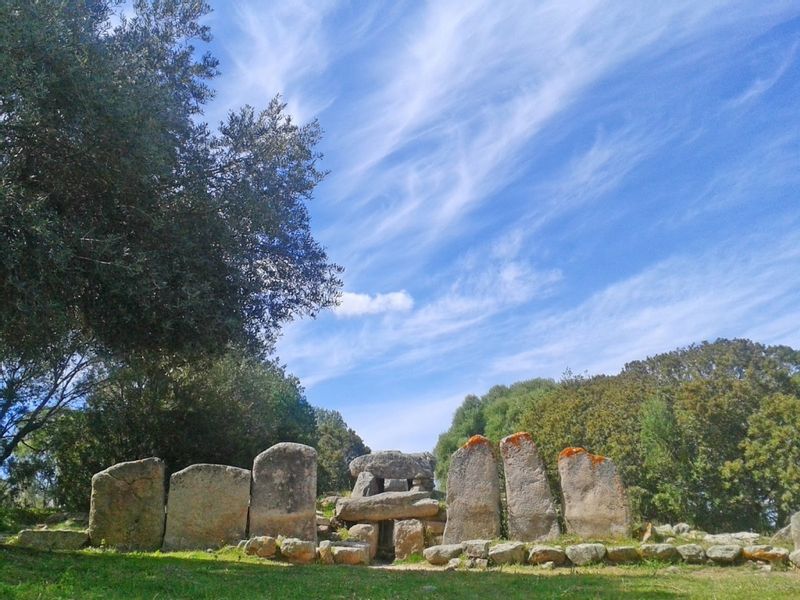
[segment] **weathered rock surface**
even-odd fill
[[[684,561],[691,564],[700,564],[706,561],[706,556],[704,548],[697,544],[684,544],[676,547],[676,549]]]
[[[796,550],[795,550],[789,554],[789,560],[794,566],[799,567],[800,567],[800,549]]]
[[[384,492],[395,491],[403,492],[405,491],[409,491],[408,480],[406,479],[384,479]]]
[[[338,542],[331,547],[333,558],[335,564],[354,565],[370,565],[370,550],[368,544],[357,542],[351,542]]]
[[[317,453],[315,449],[305,445],[288,442],[284,442],[275,445],[258,455],[254,461],[252,476],[252,490],[250,502],[250,535],[286,536],[316,543],[316,507]]]
[[[293,538],[285,538],[281,541],[280,548],[280,553],[281,557],[289,562],[300,564],[307,564],[313,562],[316,557],[316,544],[310,541]]]
[[[349,528],[349,535],[351,540],[366,543],[369,547],[369,558],[373,560],[376,555],[378,547],[379,529],[377,525],[371,524],[357,524]]]
[[[447,522],[443,538],[445,544],[456,543],[475,538],[500,538],[500,487],[496,460],[489,440],[482,436],[474,436],[452,455],[447,484]]]
[[[352,476],[357,477],[361,472],[366,471],[381,479],[410,479],[423,478],[434,479],[435,458],[429,452],[408,454],[398,451],[390,450],[359,456],[349,463],[349,469]]]
[[[767,545],[751,545],[743,548],[743,557],[748,560],[763,561],[773,563],[786,563],[789,557],[789,551],[784,548]]]
[[[334,564],[334,560],[331,541],[324,540],[319,543],[317,550],[317,557],[320,563],[329,565]]]
[[[796,550],[800,549],[800,511],[793,513],[790,522],[790,526],[791,536]]]
[[[451,559],[457,559],[463,552],[463,544],[448,544],[446,545],[440,545],[432,546],[423,550],[423,556],[431,565],[447,565]]]
[[[679,536],[684,536],[688,534],[692,529],[692,528],[689,524],[681,522],[674,525],[673,530],[674,535]]]
[[[601,562],[604,558],[606,554],[606,549],[603,544],[595,543],[586,543],[568,546],[565,552],[570,561],[577,566],[583,566],[594,563]]]
[[[414,554],[422,555],[424,548],[424,527],[421,521],[413,519],[395,521],[393,538],[394,540],[395,560],[404,560]]]
[[[713,545],[706,549],[706,555],[708,559],[720,564],[732,564],[739,560],[742,556],[742,548],[737,545]]]
[[[517,433],[501,439],[500,450],[504,465],[507,509],[508,513],[508,534],[510,539],[524,541],[542,541],[558,537],[560,533],[557,517],[557,511],[546,475],[544,464],[529,433]]]
[[[607,549],[606,559],[610,562],[616,564],[638,562],[641,558],[641,557],[637,548],[633,546],[609,546]]]
[[[105,545],[123,550],[155,550],[161,547],[165,518],[165,467],[160,458],[149,458],[116,464],[92,476],[92,487],[89,523],[89,535],[92,545]]]
[[[270,536],[258,536],[248,539],[244,546],[244,554],[256,556],[263,558],[273,558],[277,552],[277,546],[276,539]]]
[[[337,501],[336,508],[336,518],[343,521],[355,522],[364,521],[380,521],[392,519],[417,518],[433,517],[438,514],[439,508],[438,502],[430,498],[430,494],[426,492],[384,492],[372,496],[356,498],[342,498]]]
[[[770,542],[773,543],[792,540],[791,527],[791,522],[790,524],[776,531],[774,535],[770,538]]]
[[[642,558],[668,562],[678,559],[680,556],[675,546],[665,543],[659,543],[657,544],[642,544],[639,549]]]
[[[702,538],[707,544],[718,545],[737,545],[741,546],[752,545],[760,538],[759,534],[752,532],[739,532],[735,533],[711,534],[707,534]]]
[[[19,532],[17,538],[16,545],[20,547],[46,551],[70,550],[78,550],[87,544],[89,539],[86,531],[57,530],[43,529],[27,529]]]
[[[210,464],[195,464],[171,475],[167,506],[166,529],[163,544],[163,550],[177,550],[214,548],[232,544],[246,535],[250,487],[250,471],[230,466]]]
[[[463,541],[464,554],[469,558],[488,558],[489,549],[491,545],[491,540],[478,539]]]
[[[512,541],[498,544],[490,548],[488,555],[490,562],[497,565],[510,564],[523,564],[526,559],[526,550],[525,545],[521,542]]]
[[[445,526],[445,522],[441,521],[431,520],[427,520],[422,522],[430,536],[439,536],[443,535]]]
[[[610,459],[590,454],[581,448],[567,448],[559,454],[558,467],[564,501],[564,515],[568,532],[584,537],[629,537],[631,529],[631,520],[627,494],[615,465]]]
[[[412,486],[410,491],[433,491],[435,486],[433,479],[425,478],[414,478],[412,481]]]
[[[356,479],[351,495],[351,497],[365,497],[374,495],[380,493],[378,478],[366,471],[360,473]]]
[[[558,547],[542,545],[536,545],[529,550],[528,561],[530,564],[539,565],[551,562],[555,565],[562,565],[566,563],[568,559],[566,554],[562,548]]]

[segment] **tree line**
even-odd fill
[[[685,521],[709,530],[771,529],[786,522],[791,513],[800,509],[800,352],[785,346],[767,346],[744,339],[705,342],[629,363],[617,375],[586,377],[566,373],[562,380],[538,379],[494,387],[481,397],[469,395],[455,413],[450,428],[440,436],[435,451],[438,462],[437,478],[444,483],[450,456],[471,434],[483,434],[495,441],[517,431],[528,431],[534,436],[552,483],[557,483],[557,455],[567,446],[579,446],[614,459],[628,488],[634,511],[641,519],[669,522]]]

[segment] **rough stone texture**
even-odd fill
[[[691,564],[700,564],[706,561],[706,556],[704,548],[697,544],[685,544],[676,547],[676,549],[684,561]]]
[[[449,544],[445,545],[440,545],[432,546],[423,550],[423,555],[427,562],[433,565],[446,565],[453,559],[457,559],[463,552],[463,544]]]
[[[607,458],[590,454],[581,448],[567,448],[559,454],[558,467],[564,501],[564,516],[568,532],[587,538],[596,537],[629,537],[631,532],[631,520],[627,494],[613,461]]]
[[[369,547],[369,555],[370,559],[374,559],[377,553],[379,536],[379,529],[377,525],[371,524],[357,524],[349,528],[349,535],[352,540],[366,543]]]
[[[89,539],[86,531],[55,530],[43,529],[29,529],[20,531],[17,537],[16,545],[21,547],[47,551],[66,550],[78,550],[87,544]]]
[[[800,567],[800,549],[794,551],[789,554],[789,560],[794,566],[799,567]]]
[[[472,569],[487,570],[489,561],[485,558],[469,558],[466,562],[466,567]]]
[[[408,480],[406,479],[384,479],[384,492],[397,491],[402,492],[409,491]]]
[[[447,484],[447,522],[443,538],[445,543],[456,543],[475,538],[500,538],[500,487],[496,460],[489,440],[482,436],[474,436],[452,455]]]
[[[737,545],[741,546],[752,545],[760,538],[759,534],[751,532],[739,532],[735,533],[711,534],[706,534],[703,539],[707,544],[718,545]]]
[[[342,498],[337,501],[336,508],[336,518],[343,521],[355,522],[364,521],[380,521],[392,519],[415,518],[422,518],[435,516],[439,511],[439,504],[434,500],[430,499],[430,494],[425,492],[385,492],[372,496],[356,498]]]
[[[676,536],[684,536],[688,534],[692,529],[690,525],[686,523],[678,523],[673,526],[673,531]]]
[[[657,544],[644,544],[640,546],[640,553],[642,558],[668,562],[678,559],[680,555],[674,545],[663,543]]]
[[[359,474],[354,485],[351,495],[351,497],[365,497],[374,495],[380,493],[379,483],[378,479],[371,473],[364,471]]]
[[[607,549],[607,553],[606,557],[609,562],[617,564],[638,562],[641,558],[637,548],[633,546],[609,546]]]
[[[582,566],[602,561],[606,554],[606,549],[603,544],[595,543],[587,543],[568,546],[565,551],[567,556],[572,563],[577,566]]]
[[[334,558],[332,550],[332,545],[330,541],[325,540],[320,542],[317,550],[317,557],[320,563],[329,565],[334,564]]]
[[[284,442],[275,445],[258,455],[254,460],[252,476],[252,490],[250,502],[250,535],[264,535],[293,537],[316,543],[317,538],[315,501],[316,497],[317,465],[317,451],[306,445],[288,442]]]
[[[424,527],[421,521],[414,519],[396,521],[394,525],[394,536],[395,560],[403,560],[414,554],[422,554],[424,549]]]
[[[770,538],[770,542],[773,543],[792,540],[791,527],[791,523],[775,532],[775,534]]]
[[[334,562],[335,564],[354,565],[370,565],[370,558],[369,554],[370,550],[368,545],[360,542],[340,542],[335,544],[331,547]]]
[[[273,558],[277,552],[277,544],[275,538],[268,536],[258,536],[248,539],[244,546],[244,554],[256,556],[263,558]]]
[[[140,460],[116,464],[94,475],[92,481],[91,504],[89,522],[89,535],[92,545],[105,545],[123,550],[155,550],[161,547],[165,518],[165,466],[160,458],[148,458]]]
[[[412,481],[411,491],[433,491],[435,486],[433,479],[427,478],[414,478]]]
[[[163,550],[175,550],[216,548],[233,543],[246,535],[250,487],[250,472],[244,469],[224,465],[206,464],[195,464],[171,475],[167,506],[166,529],[163,544]]]
[[[501,439],[500,448],[504,466],[507,508],[508,514],[508,535],[510,539],[524,541],[542,541],[557,538],[560,533],[557,517],[557,511],[546,475],[544,464],[539,455],[538,450],[529,433],[517,433]]]
[[[526,557],[526,552],[525,545],[521,542],[512,541],[499,544],[494,546],[489,549],[489,560],[496,565],[511,564],[524,564]]]
[[[567,556],[563,549],[559,547],[540,545],[536,545],[529,550],[528,561],[530,564],[539,565],[551,562],[557,565],[561,565],[567,562]]]
[[[730,564],[734,563],[742,557],[742,548],[737,545],[713,545],[706,549],[706,554],[707,558],[717,563],[724,564]]]
[[[671,537],[675,535],[672,525],[668,524],[656,526],[655,525],[654,529],[657,534],[662,537]]]
[[[792,515],[790,522],[791,537],[793,541],[796,550],[800,549],[800,510]]]
[[[488,558],[489,549],[491,544],[491,540],[476,539],[474,540],[470,540],[463,542],[464,552],[465,555],[470,558]]]
[[[423,478],[430,479],[434,478],[435,459],[431,453],[419,453],[407,454],[394,450],[390,450],[359,456],[349,463],[349,469],[352,476],[357,477],[361,472],[366,471],[381,479],[412,479]]]
[[[763,561],[773,563],[786,563],[789,557],[789,551],[784,548],[767,545],[752,545],[743,548],[743,557],[748,560]]]
[[[280,545],[280,553],[281,557],[289,562],[300,564],[305,564],[313,562],[316,557],[316,544],[310,541],[293,538],[284,538]]]
[[[458,569],[461,565],[461,559],[459,558],[454,558],[449,561],[448,562],[445,568],[446,571],[453,571]],[[797,553],[800,554],[800,552]]]
[[[423,525],[424,525],[428,534],[432,536],[439,536],[443,535],[445,526],[445,522],[432,520],[423,521]]]

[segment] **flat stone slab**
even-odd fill
[[[16,545],[20,547],[46,551],[73,551],[81,548],[88,544],[89,539],[87,531],[56,530],[38,529],[27,529],[19,532],[17,536]]]
[[[488,557],[491,562],[497,565],[510,564],[524,564],[526,560],[526,550],[525,545],[521,542],[512,541],[498,544],[489,548]]]
[[[586,543],[568,546],[565,552],[570,561],[577,566],[583,566],[600,562],[606,557],[606,548],[603,544],[595,543]]]
[[[684,544],[676,547],[676,549],[684,561],[691,564],[700,564],[706,561],[706,556],[704,548],[697,544]]]
[[[416,479],[420,478],[429,479],[434,479],[435,458],[429,453],[413,453],[409,454],[394,450],[389,450],[363,455],[352,460],[349,464],[349,469],[352,476],[356,477],[362,472],[366,471],[381,479]]]
[[[541,545],[535,545],[530,550],[528,556],[528,563],[535,565],[541,565],[547,563],[552,563],[555,565],[562,565],[566,563],[568,559],[564,550],[560,547]]]
[[[171,475],[167,507],[166,531],[163,543],[164,551],[215,548],[235,543],[246,535],[251,480],[250,471],[232,466],[209,464],[195,464]]]
[[[292,538],[285,538],[281,541],[280,548],[280,556],[285,560],[297,564],[307,564],[313,562],[316,557],[316,545],[314,542]]]
[[[463,552],[463,544],[445,544],[433,546],[424,549],[423,554],[424,558],[432,565],[447,565],[450,560],[458,558]]]
[[[680,555],[675,546],[671,544],[661,543],[656,544],[642,544],[639,549],[642,558],[647,559],[668,562],[678,559]]]
[[[438,502],[430,498],[430,493],[424,492],[384,492],[372,496],[352,498],[342,498],[337,501],[335,514],[337,519],[348,522],[373,521],[414,518],[423,518],[432,517],[438,514],[439,508]]]
[[[741,546],[735,545],[715,545],[706,549],[706,555],[708,559],[720,564],[732,564],[739,560],[742,556],[742,550]]]
[[[369,545],[361,542],[337,542],[331,546],[332,557],[335,564],[353,565],[370,565]]]
[[[639,562],[642,557],[639,553],[639,550],[633,546],[609,546],[607,549],[606,559],[610,562],[615,564]]]

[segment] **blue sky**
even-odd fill
[[[343,304],[336,310],[288,325],[278,346],[279,359],[303,381],[310,403],[338,410],[373,449],[427,450],[432,447],[467,393],[483,394],[493,385],[537,377],[558,377],[568,368],[577,373],[614,373],[631,360],[717,337],[745,337],[766,343],[800,346],[800,8],[796,1],[479,1],[216,1],[208,21],[216,37],[210,50],[221,59],[216,98],[205,113],[212,124],[243,103],[263,106],[280,91],[297,121],[319,120],[326,134],[320,148],[330,173],[310,205],[313,232],[334,261],[346,267]]]

